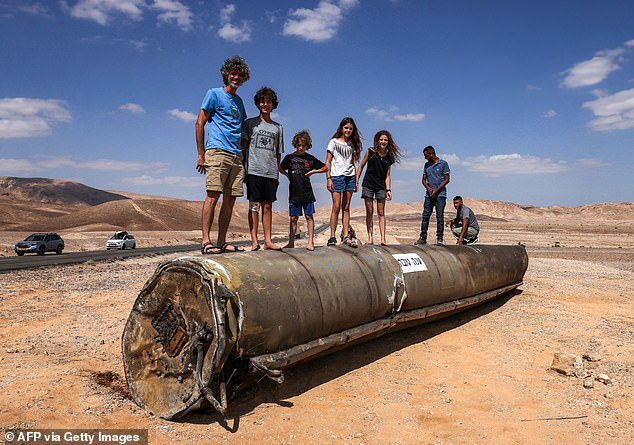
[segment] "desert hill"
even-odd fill
[[[32,203],[37,202],[62,205],[66,204],[75,205],[97,205],[105,202],[128,199],[128,197],[122,195],[93,188],[80,183],[66,180],[45,178],[30,178],[0,177],[0,197],[3,201],[8,200],[16,202],[25,201]]]
[[[201,202],[143,195],[125,192],[110,192],[92,188],[79,183],[58,179],[0,177],[0,226],[2,230],[21,231],[107,231],[124,229],[133,230],[182,231],[199,230]],[[634,221],[634,202],[597,204],[574,207],[558,206],[542,207],[491,200],[465,198],[465,203],[472,208],[480,221],[553,221],[561,219],[580,222],[589,221]],[[423,206],[421,202],[405,204],[389,202],[387,206],[388,218],[395,222],[419,221]],[[236,203],[230,230],[248,233],[247,214],[247,202]],[[363,224],[365,213],[363,206],[350,209],[354,225]],[[288,226],[287,211],[274,212],[274,227]],[[324,206],[318,209],[318,218],[327,219],[331,206]],[[456,214],[449,202],[446,209],[447,218]]]

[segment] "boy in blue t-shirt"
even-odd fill
[[[433,211],[435,208],[437,225],[436,236],[436,244],[440,245],[444,244],[444,212],[447,194],[446,187],[450,180],[450,171],[448,163],[437,156],[434,147],[428,146],[423,149],[423,154],[427,162],[425,164],[422,179],[422,183],[426,191],[419,239],[413,244],[418,245],[423,245],[427,243],[427,235],[429,223]]]
[[[289,241],[285,248],[294,248],[295,235],[297,228],[298,218],[304,213],[307,222],[308,232],[308,241],[306,249],[310,251],[314,251],[314,217],[315,209],[314,205],[315,199],[310,179],[313,174],[326,172],[327,168],[324,163],[306,151],[312,147],[312,139],[307,129],[298,132],[293,138],[292,144],[297,150],[293,153],[285,156],[280,166],[280,171],[289,178],[289,213],[290,217],[289,232]]]

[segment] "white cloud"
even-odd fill
[[[178,176],[154,177],[146,175],[126,178],[122,180],[122,184],[143,186],[156,185],[169,185],[175,187],[184,187],[188,188],[195,187],[200,187],[204,182],[204,176],[190,176],[186,177]]]
[[[566,76],[561,85],[567,88],[573,88],[598,84],[602,81],[612,72],[620,68],[617,58],[623,53],[623,48],[618,48],[613,50],[609,50],[599,51],[592,59],[580,62],[575,65],[566,71]]]
[[[436,152],[440,158],[447,161],[451,169],[458,166],[467,170],[491,177],[518,175],[530,175],[553,174],[569,171],[573,167],[585,169],[603,167],[608,164],[597,158],[581,158],[571,163],[561,160],[554,160],[550,158],[541,158],[536,156],[524,155],[516,153],[487,156],[482,155],[460,158],[457,154]],[[413,170],[422,173],[426,161],[421,154],[406,153],[398,167],[401,170]]]
[[[159,22],[174,22],[184,31],[188,31],[192,29],[192,18],[193,14],[190,9],[179,1],[175,0],[155,0],[152,7],[160,12],[157,18]]]
[[[142,8],[146,5],[144,0],[80,0],[74,6],[69,9],[70,15],[76,18],[91,20],[96,22],[101,25],[106,26],[114,14],[122,14],[133,20],[140,20],[142,17]]]
[[[139,171],[150,171],[159,173],[167,170],[169,166],[165,163],[159,162],[139,162],[116,159],[99,159],[78,161],[70,157],[59,156],[54,158],[40,159],[36,161],[25,159],[0,159],[0,172],[4,174],[10,174],[22,172],[32,172],[45,171],[50,173],[52,169],[71,169],[84,171],[88,170],[97,171],[114,171],[119,172],[126,171],[130,172]]]
[[[580,158],[574,163],[578,166],[582,168],[598,168],[607,166],[608,164],[604,161],[598,158]]]
[[[366,113],[371,115],[375,117],[380,120],[389,121],[393,120],[392,119],[389,112],[381,109],[377,107],[371,107],[365,111]]]
[[[625,46],[630,47],[634,47],[634,39],[627,41],[624,43]]]
[[[483,156],[467,157],[461,163],[468,170],[484,174],[486,176],[501,176],[531,174],[550,174],[563,172],[569,170],[568,162],[564,161],[556,161],[549,158],[542,158],[535,156],[528,156],[515,153],[489,156]]]
[[[220,22],[221,26],[217,32],[218,36],[225,40],[236,43],[246,42],[251,40],[251,25],[246,21],[244,21],[238,26],[231,23],[232,18],[236,11],[236,6],[233,4],[228,4],[220,10]]]
[[[425,119],[425,113],[417,113],[395,114],[400,109],[395,106],[390,106],[388,111],[375,106],[374,107],[368,108],[365,112],[370,115],[371,115],[380,120],[389,122],[394,120],[399,121],[419,122]]]
[[[591,121],[588,125],[592,130],[597,131],[626,130],[624,129],[634,128],[634,87],[633,89],[625,90],[584,103],[583,107],[591,110],[597,118]]]
[[[44,170],[44,165],[27,160],[15,159],[0,159],[0,173],[6,175],[11,175],[15,173],[21,172],[25,172],[38,171]]]
[[[21,11],[31,15],[42,16],[50,18],[54,18],[54,15],[49,7],[39,2],[28,5],[19,5],[18,7]]]
[[[220,22],[224,24],[230,22],[233,14],[236,12],[236,6],[233,4],[229,4],[227,5],[221,9],[220,14]]]
[[[544,117],[548,118],[552,118],[556,116],[557,116],[557,112],[555,110],[551,109],[544,113]]]
[[[0,99],[0,139],[45,136],[51,134],[52,130],[51,125],[57,123],[70,122],[72,119],[71,114],[63,101],[48,99],[10,98]]]
[[[144,171],[149,170],[155,172],[159,172],[166,171],[168,167],[167,163],[157,162],[137,162],[129,160],[113,159],[108,159],[102,158],[90,160],[78,161],[70,157],[57,157],[45,161],[45,165],[49,168],[63,168],[85,170],[110,171]]]
[[[197,119],[197,115],[193,113],[176,109],[170,109],[169,111],[168,109],[168,114],[184,122],[190,123],[191,122],[195,122]]]
[[[405,152],[403,157],[398,167],[399,170],[408,170],[419,171],[421,175],[426,161],[422,153],[424,146],[420,146],[422,147],[414,153],[410,152]],[[454,154],[445,154],[437,151],[438,158],[445,160],[449,164],[450,168],[461,163],[459,157]]]
[[[141,105],[134,103],[127,103],[120,106],[119,109],[129,111],[133,113],[145,113],[145,111]]]
[[[145,0],[79,0],[74,6],[70,7],[62,0],[62,4],[71,16],[81,19],[91,20],[103,26],[107,26],[112,21],[115,16],[122,15],[132,20],[141,20],[145,9],[151,9],[158,12],[157,19],[159,23],[170,22],[176,23],[182,30],[187,31],[192,30],[192,18],[193,14],[190,9],[178,0],[155,0],[151,3]]]
[[[338,4],[330,0],[322,0],[315,9],[301,8],[290,10],[287,19],[284,24],[283,31],[283,35],[288,36],[296,36],[309,41],[320,42],[326,41],[332,39],[336,34],[346,12],[358,5],[358,0],[339,0]]]
[[[591,91],[592,95],[593,95],[596,97],[604,97],[608,95],[609,93],[606,91],[602,89],[596,88]]]
[[[423,113],[409,113],[405,114],[398,114],[394,115],[394,119],[398,121],[402,121],[419,122],[424,120],[425,116]]]

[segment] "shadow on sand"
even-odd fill
[[[255,410],[259,405],[272,403],[289,408],[294,405],[287,400],[366,365],[412,345],[423,342],[439,334],[449,331],[500,308],[515,296],[521,294],[521,290],[515,289],[491,301],[448,317],[387,334],[369,341],[357,344],[318,359],[303,363],[284,371],[286,381],[282,384],[278,384],[266,378],[233,399],[229,404],[226,418],[214,411],[197,411],[175,421],[181,423],[206,424],[217,423],[230,432],[238,432],[241,417],[247,416]]]

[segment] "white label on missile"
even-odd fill
[[[401,267],[403,273],[407,273],[424,271],[428,270],[425,264],[422,260],[417,253],[409,253],[405,254],[393,254],[393,256],[399,263]]]

